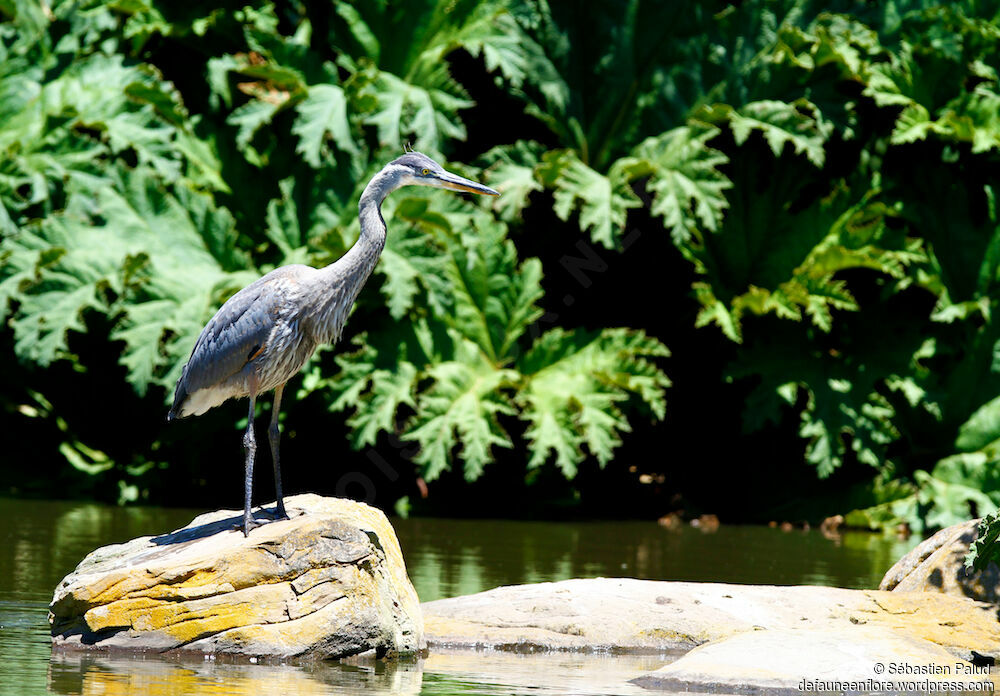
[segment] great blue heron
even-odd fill
[[[245,465],[243,531],[246,536],[254,525],[251,513],[252,481],[255,452],[254,417],[256,397],[273,388],[274,399],[268,436],[273,460],[278,518],[287,517],[283,501],[280,468],[278,415],[284,386],[303,366],[319,344],[337,342],[352,305],[379,258],[386,242],[386,226],[379,206],[390,193],[404,185],[421,185],[479,194],[500,195],[497,191],[444,170],[440,165],[421,153],[410,152],[387,164],[366,186],[359,201],[360,237],[341,259],[321,269],[300,265],[290,265],[277,268],[233,295],[218,311],[202,331],[177,384],[168,420],[201,414],[231,398],[249,397],[249,419],[244,437]]]

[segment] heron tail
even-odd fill
[[[183,405],[187,398],[188,394],[182,378],[177,385],[175,392],[174,400],[170,410],[167,416],[167,421],[169,422],[183,417]]]

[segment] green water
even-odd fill
[[[23,696],[48,693],[93,695],[138,694],[149,696],[164,694],[345,694],[375,696],[386,694],[507,694],[542,696],[549,694],[650,694],[627,680],[665,664],[664,656],[627,657],[514,655],[502,653],[435,653],[413,664],[360,667],[328,663],[299,667],[148,658],[51,656],[46,608],[56,584],[90,551],[99,546],[175,529],[186,524],[199,511],[178,509],[134,509],[61,502],[0,500],[0,636],[0,694]],[[783,531],[757,527],[722,527],[711,534],[687,527],[672,531],[650,522],[581,522],[568,523],[416,519],[394,521],[412,581],[422,601],[476,592],[502,585],[597,576],[619,576],[649,579],[771,584],[818,584],[871,589],[894,561],[917,543],[862,533],[826,538],[817,531]]]

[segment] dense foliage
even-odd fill
[[[270,3],[212,8],[153,0],[43,4],[1,1],[0,108],[1,311],[8,315],[13,349],[22,364],[82,363],[71,336],[94,328],[93,315],[107,316],[107,337],[137,394],[166,396],[201,324],[231,291],[277,263],[334,261],[356,238],[355,201],[369,175],[408,143],[439,158],[455,155],[484,169],[463,169],[505,192],[492,204],[409,190],[386,203],[390,235],[375,291],[367,292],[351,325],[359,334],[311,366],[299,395],[346,414],[354,446],[375,446],[388,434],[419,445],[415,470],[429,481],[459,462],[466,478],[478,478],[502,448],[521,447],[531,470],[553,462],[570,478],[588,461],[608,462],[633,426],[665,417],[666,374],[694,373],[714,396],[743,400],[742,417],[677,435],[663,446],[690,454],[707,433],[781,438],[788,469],[806,460],[822,478],[844,469],[868,472],[851,523],[936,528],[1000,506],[1000,333],[996,322],[1000,229],[996,198],[1000,157],[1000,3],[967,1],[942,6],[926,2],[595,2],[579,5],[530,0],[387,3]],[[558,327],[545,318],[562,308],[559,273],[578,249],[630,269],[632,302],[650,304],[640,326],[621,330],[613,302],[596,302],[591,319]],[[627,252],[634,225],[668,240],[676,258],[660,265],[690,272],[689,295],[663,297],[665,280]],[[63,420],[62,452],[79,467],[122,467]],[[720,347],[684,365],[659,360],[691,333]],[[5,408],[66,418],[29,383]],[[128,466],[140,468],[157,460],[157,433]],[[687,464],[665,457],[642,465],[657,475]],[[672,414],[687,408],[682,390],[672,397]]]
[[[50,7],[27,2],[5,8],[14,16],[5,26],[3,142],[8,155],[0,191],[4,222],[2,296],[18,357],[44,367],[57,360],[75,360],[69,333],[85,331],[88,311],[106,315],[128,379],[140,396],[153,386],[168,396],[199,331],[221,301],[272,265],[304,261],[318,266],[336,259],[357,237],[356,200],[371,174],[399,152],[405,140],[437,157],[467,133],[459,111],[473,105],[444,62],[448,54],[461,49],[483,57],[500,75],[517,83],[525,78],[516,25],[504,8],[469,2],[460,5],[408,4],[403,8],[335,3],[314,14],[267,4],[167,20],[168,7],[141,3],[61,3]],[[525,331],[539,320],[542,270],[538,259],[520,260],[503,221],[465,200],[417,190],[395,195],[384,208],[394,227],[380,269],[388,319],[352,339],[356,349],[340,356],[332,377],[316,369],[304,392],[320,391],[334,410],[349,409],[353,444],[372,445],[384,430],[421,445],[415,459],[424,480],[433,480],[458,460],[467,479],[477,479],[498,448],[514,446],[503,417],[521,418],[532,469],[551,459],[571,478],[585,456],[606,464],[630,427],[625,414],[644,410],[655,419],[664,418],[667,377],[654,361],[668,354],[662,343],[630,329]],[[188,46],[220,46],[219,53],[202,58],[208,93],[188,99],[147,56],[148,45],[170,37]],[[98,473],[116,462],[88,444],[69,439],[61,451],[76,467]],[[315,40],[318,21],[327,35]]]

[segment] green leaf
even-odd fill
[[[592,239],[608,248],[614,248],[624,229],[628,209],[641,207],[641,202],[632,190],[626,175],[627,162],[620,162],[606,176],[587,166],[571,150],[545,152],[542,178],[543,182],[554,188],[555,212],[560,219],[566,221],[578,209],[581,229],[590,233]]]
[[[711,13],[681,4],[624,3],[589,6],[585,9],[559,3],[525,2],[514,5],[513,11],[524,35],[521,52],[531,57],[532,69],[527,72],[521,94],[528,103],[528,112],[550,129],[558,141],[558,147],[571,149],[582,164],[599,174],[611,178],[611,166],[645,138],[684,124],[693,102],[700,97],[698,87],[707,57],[701,53],[705,35],[713,24]]]
[[[696,270],[706,278],[693,286],[702,308],[696,324],[717,323],[731,340],[741,340],[743,316],[772,314],[786,320],[799,321],[806,319],[826,333],[834,330],[835,312],[854,312],[860,308],[848,284],[836,274],[852,269],[868,269],[898,280],[905,277],[910,267],[927,260],[920,243],[885,223],[897,216],[868,187],[868,179],[859,176],[849,188],[846,182],[819,180],[814,187],[808,184],[812,166],[788,160],[770,174],[767,186],[758,192],[756,182],[763,173],[759,155],[747,153],[730,162],[731,177],[738,183],[727,195],[729,208],[716,233],[706,233],[693,226],[689,237],[675,239],[685,257],[695,263]]]
[[[554,452],[557,465],[568,478],[572,478],[584,456],[582,445],[603,465],[610,461],[614,451],[621,443],[621,433],[632,430],[619,405],[634,394],[649,408],[657,419],[663,419],[665,412],[664,391],[671,383],[650,359],[664,357],[670,354],[663,345],[640,332],[607,329],[595,335],[554,329],[543,334],[517,365],[523,377],[517,400],[529,427],[525,434],[531,445],[530,467],[541,466]]]
[[[59,451],[74,468],[86,474],[93,476],[114,468],[114,462],[103,452],[90,448],[80,442],[62,442],[59,446]]]
[[[988,402],[975,411],[965,423],[960,428],[955,445],[960,451],[969,452],[982,449],[1000,438],[1000,396]]]
[[[935,131],[929,114],[925,108],[918,104],[908,104],[903,110],[898,117],[891,136],[891,143],[897,145],[906,144],[924,140]]]
[[[410,84],[396,76],[385,72],[380,72],[373,82],[377,103],[375,113],[366,119],[366,123],[376,126],[380,145],[393,150],[401,149],[404,139],[414,138],[414,147],[419,150],[439,153],[448,139],[466,140],[466,128],[457,115],[458,110],[469,108],[475,105],[470,100],[452,93],[459,89],[447,74],[445,67],[441,66],[433,72],[438,76],[430,81],[434,84],[442,83],[442,88],[431,88]]]
[[[250,262],[234,248],[235,232],[232,217],[214,207],[206,196],[184,192],[175,197],[163,190],[149,174],[140,171],[115,174],[115,184],[97,191],[93,206],[84,194],[76,194],[70,202],[72,212],[49,219],[46,225],[16,243],[22,248],[48,248],[36,258],[35,277],[22,297],[13,322],[17,352],[23,357],[46,365],[66,351],[67,332],[86,330],[82,318],[87,309],[101,312],[118,322],[111,337],[126,344],[120,361],[129,369],[128,378],[140,394],[152,383],[170,384],[174,375],[164,376],[167,368],[179,369],[201,327],[224,296],[255,278],[257,274],[240,272]]]
[[[709,284],[705,283],[694,283],[692,287],[699,302],[702,305],[695,319],[695,327],[700,328],[714,323],[723,333],[727,338],[736,343],[742,343],[742,330],[739,314],[733,311],[724,303],[715,296]]]
[[[418,442],[421,447],[413,461],[423,466],[425,480],[432,481],[448,468],[454,450],[460,446],[457,456],[464,462],[465,478],[470,481],[480,477],[484,466],[493,458],[492,447],[510,448],[514,446],[499,420],[499,416],[515,414],[515,410],[502,390],[517,376],[514,371],[495,368],[471,342],[456,337],[456,359],[434,365],[427,371],[434,384],[419,396],[416,414],[404,432],[404,439]]]
[[[917,495],[913,490],[913,486],[908,484],[909,493],[897,499],[877,504],[866,508],[854,510],[845,515],[844,524],[852,528],[865,529],[881,531],[896,530],[902,525],[912,525],[917,506]]]
[[[298,212],[294,196],[295,180],[290,177],[279,182],[280,198],[271,199],[268,203],[266,216],[267,226],[266,232],[267,236],[278,248],[282,254],[282,265],[298,263],[305,263],[309,261],[309,255],[305,245],[306,241],[300,227]]]
[[[11,301],[19,299],[21,294],[36,281],[38,269],[49,264],[45,259],[57,259],[63,252],[62,248],[52,249],[44,238],[26,227],[14,234],[0,238],[0,321],[7,319]]]
[[[919,487],[918,499],[928,510],[925,517],[927,526],[931,528],[944,528],[967,521],[973,514],[985,516],[996,512],[1000,501],[1000,478],[995,461],[982,452],[959,454],[940,460],[931,472],[918,471],[913,474]]]
[[[459,112],[474,105],[461,85],[454,79],[449,70],[449,55],[463,49],[474,56],[482,56],[489,70],[496,70],[508,80],[519,84],[526,68],[526,56],[518,29],[510,17],[506,3],[460,1],[446,5],[420,2],[395,5],[376,3],[349,4],[345,2],[336,2],[335,43],[344,48],[339,65],[350,72],[354,80],[367,81],[376,103],[363,121],[376,127],[379,145],[398,151],[404,142],[409,142],[418,150],[435,154],[445,151],[448,140],[465,140],[466,127]]]
[[[66,335],[69,331],[86,332],[82,316],[87,309],[105,309],[106,305],[98,290],[100,283],[106,282],[106,278],[81,278],[68,274],[51,271],[45,274],[45,280],[37,286],[38,292],[25,296],[19,308],[18,316],[12,323],[15,339],[15,350],[21,357],[46,366],[58,358],[67,350]]]
[[[168,126],[156,124],[152,117],[152,108],[141,112],[126,113],[117,115],[106,122],[110,144],[113,152],[118,153],[130,148],[135,151],[141,163],[149,165],[166,181],[175,181],[180,175],[181,165],[172,138],[174,131]]]
[[[797,154],[803,154],[817,167],[822,167],[825,161],[824,138],[814,117],[803,113],[800,109],[811,109],[812,105],[807,102],[798,105],[772,100],[750,102],[735,110],[728,110],[728,120],[737,144],[744,143],[752,131],[760,131],[776,157],[781,155],[786,145],[791,145]]]
[[[236,143],[242,152],[246,153],[250,152],[250,143],[256,133],[264,126],[270,123],[281,107],[282,103],[274,103],[255,99],[247,102],[233,111],[226,119],[229,124],[237,127]]]
[[[535,467],[545,462],[549,452],[556,451],[558,465],[570,477],[587,452],[606,463],[630,426],[626,417],[633,400],[662,419],[667,376],[650,361],[668,354],[663,345],[639,332],[608,330],[595,334],[550,331],[537,340],[525,355],[517,347],[539,316],[541,265],[535,258],[518,263],[516,250],[505,237],[505,229],[481,209],[455,198],[416,192],[410,197],[397,199],[391,212],[395,230],[382,261],[389,259],[384,286],[398,320],[395,344],[374,346],[368,337],[357,352],[341,357],[341,374],[332,381],[336,408],[356,408],[350,422],[355,429],[354,444],[373,443],[379,430],[391,431],[409,410],[414,411],[402,429],[406,437],[422,444],[418,461],[429,480],[451,466],[451,461],[463,460],[466,477],[475,478],[494,456],[493,447],[513,446],[499,416],[518,415],[531,423],[528,438]],[[413,319],[428,310],[432,320]],[[413,301],[420,292],[427,298],[423,303]]]
[[[237,70],[242,66],[242,62],[234,56],[229,54],[212,58],[207,61],[207,80],[213,100],[217,101],[220,97],[226,107],[230,107],[232,103],[232,95],[229,85],[229,73]]]
[[[410,363],[401,361],[394,370],[378,369],[370,372],[370,393],[363,408],[358,408],[348,421],[348,425],[352,428],[352,443],[355,448],[374,445],[379,432],[396,432],[397,413],[403,405],[416,408],[415,396],[417,391],[417,369]]]
[[[345,152],[356,154],[358,150],[353,139],[347,114],[347,100],[343,89],[337,85],[322,84],[309,86],[307,97],[295,107],[298,113],[291,131],[300,138],[296,150],[313,168],[321,167],[321,154],[326,137],[331,136],[338,148]]]
[[[231,193],[230,187],[223,178],[222,171],[222,165],[218,153],[211,143],[200,139],[192,133],[179,131],[175,141],[175,145],[179,153],[189,164],[187,175],[188,180],[196,187],[212,190],[224,193]]]
[[[914,354],[918,352],[924,339],[917,329],[883,307],[855,320],[849,334],[853,349],[850,353],[824,350],[825,340],[813,333],[805,334],[789,324],[773,326],[766,338],[757,337],[753,343],[743,347],[729,374],[734,378],[753,377],[754,387],[745,409],[744,420],[758,428],[765,423],[751,409],[774,413],[799,413],[799,435],[805,442],[806,461],[816,467],[820,476],[828,476],[850,458],[884,472],[891,473],[895,464],[889,446],[900,438],[901,415],[908,413],[902,399],[886,396],[902,375],[912,369]],[[893,336],[892,343],[886,342],[885,336]],[[796,410],[788,410],[789,405],[797,406]]]
[[[654,193],[651,211],[664,219],[664,225],[677,241],[690,239],[699,227],[713,232],[718,230],[728,204],[724,192],[733,185],[719,168],[727,163],[728,159],[723,153],[708,146],[708,142],[718,135],[718,128],[680,127],[643,141],[633,152],[632,159],[626,160],[631,178],[650,176],[646,187]]]
[[[408,226],[389,235],[386,247],[376,269],[385,276],[386,280],[382,287],[391,315],[394,319],[400,319],[413,307],[422,286],[426,288],[431,302],[449,302],[445,297],[448,293],[443,286],[447,259],[443,256],[441,247],[435,236],[422,230],[417,226]]]
[[[531,194],[536,191],[541,191],[543,187],[536,174],[536,168],[540,159],[541,147],[536,143],[525,141],[518,141],[512,145],[495,147],[479,158],[490,166],[484,171],[485,182],[503,194],[492,201],[493,208],[504,221],[509,223],[519,220]]]
[[[409,269],[405,271],[401,259],[391,262],[393,292],[401,307],[412,298],[418,272],[428,295],[428,302],[442,313],[444,321],[478,345],[485,355],[498,364],[507,362],[516,343],[527,327],[542,314],[536,303],[541,297],[541,264],[536,260],[527,260],[519,266],[515,247],[506,237],[506,228],[483,211],[455,197],[435,197],[432,210],[427,198],[414,198],[400,200],[394,211],[395,217],[421,228],[434,241],[401,245],[395,248],[408,255]],[[436,259],[424,255],[433,245],[443,250],[443,256]]]
[[[538,55],[532,55],[530,49],[526,49],[526,41],[515,19],[501,3],[487,3],[477,3],[470,17],[456,33],[455,39],[473,57],[482,57],[488,72],[498,72],[514,87],[520,87],[528,76],[529,72],[537,66]]]
[[[1000,547],[998,547],[998,539],[1000,539],[1000,511],[985,516],[979,521],[977,538],[972,543],[965,559],[965,567],[971,570],[978,571],[985,570],[990,563],[1000,561]]]

